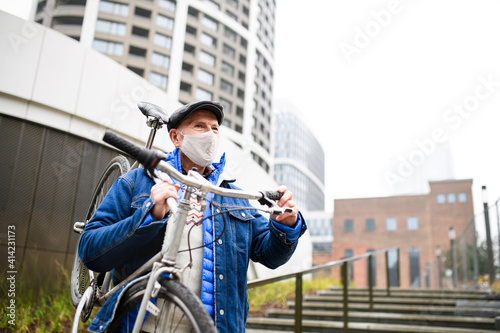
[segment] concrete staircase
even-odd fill
[[[457,333],[500,332],[495,327],[495,317],[500,316],[500,301],[482,291],[446,291],[442,290],[392,289],[388,297],[386,289],[374,289],[373,296],[373,308],[370,310],[368,289],[364,288],[349,289],[349,332],[452,332]],[[343,332],[343,299],[342,288],[331,288],[310,296],[304,296],[303,307],[302,332]],[[268,332],[294,332],[294,302],[289,302],[286,309],[269,309],[264,317],[249,317],[247,323],[247,333]]]

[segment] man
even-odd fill
[[[290,192],[283,185],[277,189],[284,194],[277,204],[282,207],[290,207],[293,212],[267,219],[254,210],[246,200],[218,196],[209,194],[206,198],[206,208],[203,213],[193,201],[180,248],[187,248],[188,233],[191,249],[203,244],[211,244],[194,251],[180,253],[177,260],[181,266],[192,260],[193,265],[183,273],[182,282],[196,293],[213,319],[219,332],[244,332],[248,309],[246,286],[246,276],[249,259],[259,262],[270,268],[275,268],[285,263],[294,252],[298,239],[306,229],[305,222],[301,216]],[[166,226],[169,219],[169,208],[165,200],[171,197],[179,199],[180,186],[168,178],[156,185],[143,168],[131,171],[117,180],[83,232],[79,245],[79,251],[82,261],[92,270],[102,272],[113,270],[114,283],[121,281],[160,251]],[[219,162],[213,163],[220,138],[219,129],[224,117],[222,104],[210,101],[200,101],[185,105],[172,114],[167,125],[170,137],[176,149],[167,155],[166,161],[183,173],[194,168],[209,181],[222,187],[238,189],[230,181],[224,180],[222,174],[225,163],[225,154]],[[205,219],[213,213],[231,206],[249,206],[248,210],[220,215]],[[103,326],[109,318],[99,318],[95,326]],[[225,227],[224,232],[217,242],[213,243],[214,237],[220,236]]]

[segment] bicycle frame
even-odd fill
[[[225,196],[229,196],[252,200],[260,200],[264,195],[260,192],[249,192],[239,191],[217,187],[212,184],[195,171],[190,170],[187,176],[184,176],[164,161],[160,161],[157,167],[174,179],[185,185],[182,198],[178,204],[172,199],[167,200],[170,209],[176,213],[170,218],[164,238],[161,254],[161,260],[154,262],[152,272],[147,285],[134,327],[133,333],[138,333],[142,322],[146,314],[146,309],[154,306],[150,301],[152,293],[154,294],[155,283],[163,272],[176,275],[183,271],[186,267],[178,269],[175,266],[178,253],[185,224],[190,208],[190,197],[197,189],[199,192],[197,199],[204,202],[206,194],[209,192]],[[281,213],[287,211],[274,205]]]
[[[106,271],[101,290],[93,285],[95,282],[96,275],[93,271],[89,270],[89,279],[91,282],[85,291],[77,307],[73,323],[72,333],[76,333],[78,327],[79,317],[84,307],[88,305],[93,306],[94,302],[91,304],[86,303],[93,297],[92,293],[96,292],[96,300],[99,305],[101,305],[118,289],[127,283],[141,275],[145,272],[151,269],[154,260],[150,260],[134,274],[104,294],[101,293],[102,290],[108,290],[111,283],[111,273]],[[166,123],[163,110],[157,106],[149,103],[142,102],[137,105],[141,111],[147,118],[146,125],[151,128],[148,138],[144,147],[151,150],[152,148],[157,131],[163,127]],[[88,221],[84,222],[75,222],[74,227],[75,232],[82,234],[85,225]],[[136,160],[131,167],[130,170],[137,168],[140,164]],[[159,260],[162,257],[155,257],[151,259]]]

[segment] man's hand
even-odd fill
[[[295,201],[293,201],[293,197],[292,192],[288,191],[286,185],[282,185],[278,187],[277,191],[284,194],[283,195],[280,200],[277,201],[277,205],[280,207],[288,207],[292,209],[294,213],[285,213],[281,215],[271,215],[271,218],[275,221],[293,228],[297,222],[298,214],[298,208],[296,205]]]
[[[171,197],[177,200],[179,197],[177,193],[180,188],[179,184],[173,185],[173,184],[171,179],[167,178],[161,182],[154,185],[151,189],[151,197],[154,202],[154,205],[150,212],[154,221],[163,219],[165,215],[169,212],[170,208],[166,202],[167,199]]]

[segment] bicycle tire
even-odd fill
[[[156,304],[160,311],[160,315],[156,317],[149,313],[146,320],[143,324],[141,332],[160,332],[164,333],[177,332],[216,333],[214,322],[204,307],[199,297],[179,282],[168,278],[164,278],[159,281],[161,286],[156,299]],[[136,316],[146,288],[148,280],[144,279],[129,288],[122,297],[114,318],[106,332],[114,332],[118,329],[122,332],[132,332],[135,319],[131,319],[128,325],[123,324],[127,317],[134,318]],[[165,327],[156,327],[162,320],[166,321]],[[168,319],[166,316],[169,310]],[[171,320],[173,314],[174,320]]]
[[[112,185],[119,177],[130,170],[130,165],[128,161],[125,157],[120,155],[112,159],[105,168],[105,170],[96,186],[92,196],[88,210],[86,215],[85,224],[90,220]],[[71,299],[74,306],[77,307],[86,289],[91,284],[90,272],[81,261],[78,252],[78,242],[77,244],[72,267],[70,289]],[[85,322],[88,318],[87,314],[82,313],[82,320]],[[90,316],[91,308],[90,310],[88,314]]]

